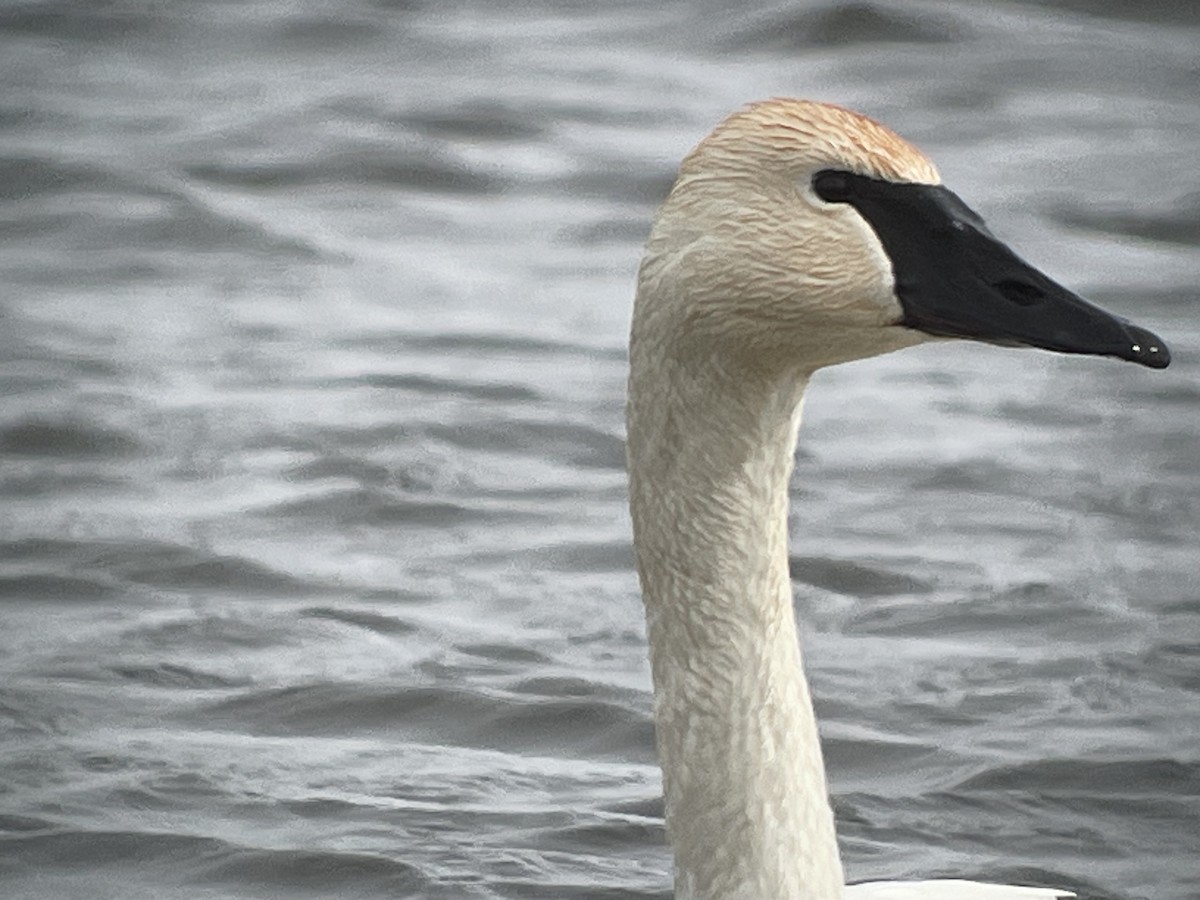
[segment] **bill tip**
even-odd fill
[[[1160,369],[1165,368],[1170,364],[1171,358],[1170,352],[1166,344],[1153,334],[1141,328],[1131,327],[1130,330],[1134,332],[1127,359],[1151,368]]]

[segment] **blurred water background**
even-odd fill
[[[350,0],[343,2],[48,0],[0,4],[0,897],[9,898],[662,898],[670,895],[642,625],[625,508],[622,407],[626,329],[640,244],[679,159],[721,116],[749,99],[789,94],[842,102],[887,122],[939,160],[946,181],[1024,254],[1060,280],[1166,336],[1177,358],[1170,370],[969,345],[927,347],[821,374],[810,395],[794,488],[793,569],[850,878],[956,876],[1064,885],[1096,898],[1200,898],[1200,487],[1197,284],[1200,280],[1200,15],[1191,1],[792,3]]]

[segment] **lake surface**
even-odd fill
[[[850,878],[948,876],[1054,884],[1100,899],[1200,897],[1200,315],[1200,18],[1193,3],[773,3],[201,2],[166,4],[53,0],[0,5],[0,745],[0,894],[6,898],[662,898],[670,896],[642,619],[625,508],[622,416],[626,329],[640,247],[678,161],[723,115],[749,99],[794,94],[851,105],[890,124],[936,158],[947,182],[1024,255],[1063,282],[1163,335],[1176,355],[1169,370],[963,344],[926,347],[821,373],[811,390],[794,487],[792,568]]]

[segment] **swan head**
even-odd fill
[[[911,144],[870,118],[836,106],[804,100],[776,99],[749,106],[726,119],[684,159],[674,186],[655,220],[640,271],[633,342],[655,344],[654,352],[729,365],[808,371],[941,338],[967,338],[991,343],[1117,357],[1160,369],[1169,363],[1169,350],[1158,337],[1094,306],[1024,262],[991,234],[983,220],[943,184],[933,163]]]

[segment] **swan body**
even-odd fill
[[[1087,303],[1019,260],[941,181],[931,161],[883,125],[836,106],[779,98],[752,106],[729,117],[683,161],[673,189],[656,217],[641,265],[631,330],[627,435],[635,552],[645,605],[655,694],[656,743],[663,772],[667,831],[675,855],[676,897],[685,900],[1011,900],[1072,896],[1064,891],[947,881],[845,885],[811,697],[804,677],[787,562],[788,489],[804,390],[816,369],[937,339],[959,337],[1118,357],[1161,368],[1170,358],[1159,338]]]
[[[894,881],[865,883],[846,886],[844,900],[1050,900],[1073,897],[1073,893],[1055,889],[1001,885],[961,880],[947,879],[942,880],[904,882]]]

